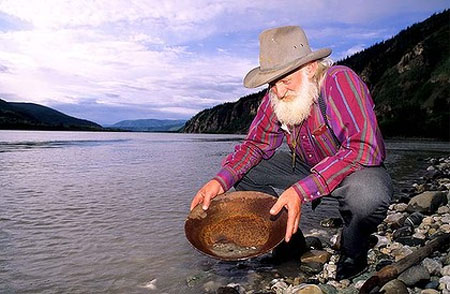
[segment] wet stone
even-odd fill
[[[305,236],[306,247],[312,249],[321,250],[323,247],[322,243],[320,239],[314,236],[307,236],[306,238]]]
[[[396,239],[396,241],[404,245],[407,245],[412,247],[419,246],[423,246],[425,242],[425,240],[424,239],[420,239],[413,237],[407,236],[403,236],[405,237],[400,237]]]
[[[218,288],[216,293],[219,294],[240,294],[240,292],[236,289],[232,287],[228,287],[229,286],[225,287],[220,287]]]
[[[431,281],[427,283],[424,287],[424,289],[437,289],[439,285],[439,282],[437,281]]]
[[[300,270],[308,274],[316,274],[322,271],[323,267],[323,264],[315,262],[311,262],[307,263],[302,263],[300,266]]]
[[[409,268],[402,273],[398,276],[398,280],[402,281],[405,285],[409,286],[413,286],[419,283],[428,282],[430,279],[430,275],[428,271],[423,265],[419,264],[420,265],[413,266]]]
[[[396,230],[393,234],[393,239],[396,240],[398,239],[396,238],[407,236],[411,236],[414,232],[413,228],[410,226],[405,226]]]
[[[343,224],[343,220],[340,218],[328,218],[321,221],[320,220],[320,224],[322,227],[333,228],[338,228],[342,226]]]
[[[387,283],[382,287],[380,292],[386,294],[407,294],[409,293],[407,288],[405,284],[401,281],[397,279],[393,279],[395,280],[392,280]]]
[[[422,262],[422,265],[426,268],[430,275],[435,275],[440,274],[442,268],[442,264],[439,262],[433,259],[429,258],[425,258]]]
[[[421,291],[420,294],[439,294],[439,291],[438,291],[434,289],[425,289]]]
[[[417,211],[423,213],[430,214],[436,212],[439,207],[443,205],[446,205],[448,201],[445,193],[438,191],[427,191],[413,197],[408,204],[407,211],[411,213]]]
[[[301,262],[304,263],[311,263],[311,262],[315,263],[324,264],[330,260],[331,254],[326,251],[316,250],[310,250],[301,256]]]

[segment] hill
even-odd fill
[[[100,130],[104,130],[101,126],[91,121],[80,119],[70,116],[48,107],[32,103],[19,103],[7,102],[0,99],[0,129],[11,129],[34,130],[85,130],[89,131]]]
[[[111,128],[132,131],[142,131],[155,132],[159,131],[168,132],[175,132],[179,130],[183,127],[187,120],[170,120],[148,119],[139,119],[137,120],[127,120],[121,121],[112,125]]]
[[[450,140],[450,132],[450,10],[446,10],[434,15],[422,22],[409,27],[390,39],[373,46],[336,63],[349,66],[362,77],[369,87],[376,105],[375,109],[383,134],[387,137],[399,136],[404,137],[429,137]],[[243,97],[234,103],[227,103],[202,111],[189,120],[185,125],[184,132],[207,133],[245,133],[249,126],[256,112],[257,107],[265,91]]]

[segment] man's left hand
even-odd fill
[[[295,190],[291,187],[283,192],[271,209],[270,212],[271,215],[277,215],[281,210],[284,206],[288,211],[288,216],[286,232],[285,237],[285,241],[288,242],[290,241],[292,235],[297,232],[300,220],[301,214],[301,210],[302,204],[298,195]]]

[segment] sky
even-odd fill
[[[242,83],[243,77],[252,69],[258,66],[259,45],[258,36],[265,29],[286,25],[299,25],[306,31],[312,50],[329,47],[333,50],[331,58],[336,61],[390,38],[405,28],[449,7],[449,0],[280,0],[261,1],[255,0],[166,0],[0,0],[0,98],[9,102],[32,102],[51,107],[69,115],[107,125],[130,119],[188,119],[200,111],[225,102],[236,101],[239,97],[256,92],[264,88],[246,89]]]

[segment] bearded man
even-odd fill
[[[244,79],[244,87],[255,88],[268,83],[269,87],[259,107],[255,118],[243,143],[236,146],[234,152],[226,157],[218,174],[198,191],[191,203],[191,210],[200,203],[206,211],[212,198],[230,189],[259,191],[278,196],[274,188],[284,190],[269,213],[277,215],[284,206],[288,211],[288,217],[285,242],[298,235],[302,204],[326,196],[333,197],[339,202],[339,211],[345,223],[341,238],[341,256],[337,266],[336,278],[340,280],[353,277],[363,271],[367,265],[368,238],[385,216],[392,196],[391,180],[383,164],[385,157],[385,148],[373,108],[374,104],[367,87],[357,74],[347,67],[333,65],[327,57],[332,53],[328,48],[312,51],[303,30],[295,25],[266,30],[260,34],[260,66],[250,71]],[[292,154],[278,150],[285,137]]]

